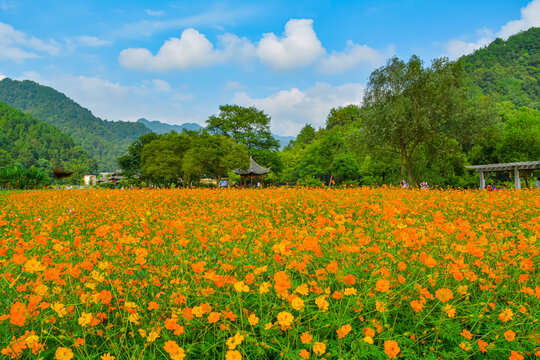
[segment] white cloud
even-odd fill
[[[69,74],[57,74],[53,76],[44,76],[34,72],[25,72],[23,77],[54,88],[69,97],[82,106],[92,111],[94,115],[106,120],[117,120],[134,121],[141,117],[158,120],[170,123],[196,122],[199,118],[193,115],[193,112],[185,107],[185,102],[192,100],[192,94],[187,93],[182,89],[173,88],[165,81],[161,79],[155,79],[128,86],[97,77],[77,76]]]
[[[333,86],[326,83],[316,83],[315,85],[303,91],[297,88],[293,88],[280,91],[263,98],[253,98],[244,92],[236,92],[233,98],[234,103],[244,106],[254,106],[263,110],[272,117],[272,131],[278,134],[290,136],[297,135],[300,130],[306,123],[310,123],[315,127],[321,127],[325,126],[326,118],[331,108],[351,104],[361,105],[364,89],[364,85],[355,83],[350,83],[338,86]]]
[[[499,37],[506,40],[510,36],[533,27],[540,27],[540,0],[534,0],[525,7],[521,9],[521,18],[517,20],[508,21],[495,35],[490,29],[482,29],[477,31],[477,35],[479,38],[475,41],[467,41],[459,39],[450,40],[446,45],[446,49],[448,56],[452,59],[456,59],[463,55],[471,53],[474,51],[487,45],[497,37]]]
[[[395,54],[395,49],[393,45],[390,45],[385,52],[373,49],[366,45],[359,45],[350,40],[348,40],[346,50],[342,52],[333,51],[330,55],[323,59],[321,61],[319,68],[320,71],[327,74],[339,73],[356,68],[358,66],[363,63],[371,68],[380,66],[385,62],[387,58]]]
[[[166,41],[155,56],[148,49],[142,48],[132,48],[123,50],[119,56],[119,62],[123,67],[134,70],[158,71],[183,70],[214,65],[230,61],[241,62],[248,58],[253,56],[255,50],[253,45],[245,38],[240,38],[233,34],[226,34],[220,35],[219,39],[220,49],[214,49],[213,44],[203,35],[193,28],[189,28],[183,31],[180,38],[172,38]]]
[[[512,35],[517,33],[521,31],[529,29],[531,27],[540,27],[540,0],[533,0],[533,1],[526,6],[527,7],[521,9],[521,18],[517,20],[511,21],[504,25],[498,33],[498,37],[506,39]]]
[[[494,35],[489,29],[485,29],[477,30],[477,34],[480,38],[476,41],[472,42],[469,42],[457,39],[453,39],[446,44],[447,55],[452,59],[457,59],[463,55],[471,53],[476,50],[486,46],[494,40]]]
[[[27,59],[40,57],[40,54],[45,53],[51,55],[56,55],[59,53],[60,49],[57,43],[51,40],[45,41],[35,37],[27,35],[23,32],[14,29],[11,25],[0,22],[0,59],[5,59],[14,61],[20,63]]]
[[[112,38],[134,38],[149,37],[156,33],[173,29],[200,26],[220,26],[220,24],[232,24],[238,19],[250,18],[257,10],[253,7],[247,7],[237,7],[233,9],[229,9],[215,8],[209,11],[194,15],[178,18],[162,20],[144,20],[134,23],[125,25],[111,34]]]
[[[99,47],[103,46],[110,45],[110,41],[102,40],[94,36],[80,36],[76,38],[77,42],[82,45],[92,47]]]
[[[7,77],[1,73],[0,74],[0,81],[4,79],[5,78]]]
[[[164,11],[160,10],[156,10],[146,9],[145,12],[149,15],[155,17],[159,17],[164,15],[165,13]]]
[[[284,37],[278,38],[274,33],[265,33],[259,43],[257,49],[257,55],[262,63],[280,70],[286,70],[308,65],[321,56],[326,53],[313,28],[313,20],[307,19],[290,19],[285,26]]]

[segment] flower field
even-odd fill
[[[523,359],[540,357],[540,191],[409,191],[398,189],[279,189],[255,190],[92,190],[15,192],[0,195],[0,358],[87,359],[419,359]]]

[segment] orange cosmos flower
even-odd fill
[[[516,333],[514,331],[510,330],[509,330],[504,333],[504,337],[510,342],[514,340],[516,336]]]
[[[91,313],[87,313],[83,312],[80,316],[78,320],[78,323],[83,327],[91,323],[93,317]]]
[[[328,311],[329,305],[328,301],[326,301],[326,296],[322,295],[324,296],[319,296],[315,301],[315,302],[319,309],[320,310],[324,312]]]
[[[400,349],[397,342],[393,340],[387,340],[384,342],[385,352],[389,357],[390,359],[395,358],[396,358],[400,351]]]
[[[445,303],[451,299],[453,298],[453,294],[451,290],[446,288],[444,289],[439,289],[437,290],[435,295],[441,302]]]
[[[510,355],[509,360],[524,360],[524,356],[517,352],[512,350]]]
[[[275,282],[274,287],[277,293],[283,295],[287,293],[288,289],[292,288],[291,287],[291,284],[289,276],[285,271],[280,271],[275,274],[274,273],[274,278]]]
[[[301,339],[300,337],[302,343],[305,344],[310,344],[313,338],[313,336],[307,331],[303,333],[302,332]]]
[[[109,353],[107,353],[103,355],[99,358],[102,360],[114,360],[115,358],[115,356],[113,356]]]
[[[24,326],[26,318],[26,305],[20,302],[16,302],[11,306],[10,313],[10,320],[11,324],[19,326]]]
[[[390,288],[390,283],[388,280],[384,279],[378,279],[376,283],[375,291],[376,290],[380,292],[388,292]]]
[[[310,354],[306,349],[302,349],[299,353],[300,357],[304,359],[309,359],[310,355]]]
[[[509,308],[505,308],[499,315],[499,319],[504,322],[506,322],[513,319],[513,313],[511,309]]]
[[[487,352],[486,348],[488,344],[487,342],[481,339],[480,338],[477,342],[479,349],[482,353],[483,353]]]
[[[164,350],[168,353],[172,360],[182,360],[186,357],[184,350],[180,347],[178,345],[175,341],[171,340],[165,342],[164,346]]]
[[[340,339],[345,337],[352,329],[352,328],[349,324],[345,324],[347,325],[344,325],[337,330],[336,330],[338,338]]]
[[[208,322],[210,323],[214,323],[220,320],[220,318],[221,314],[217,312],[211,312],[208,317]]]

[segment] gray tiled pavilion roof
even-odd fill
[[[536,169],[540,169],[540,161],[530,161],[528,162],[522,162],[508,163],[494,164],[478,165],[466,166],[467,169],[472,170],[479,171],[477,172],[483,171],[487,172],[492,171],[509,171],[517,169],[518,170]]]
[[[248,169],[237,169],[233,170],[237,175],[248,176],[259,176],[268,173],[270,170],[270,168],[264,168],[259,165],[250,157],[250,164]]]

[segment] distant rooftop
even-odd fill
[[[248,169],[237,169],[233,170],[237,175],[248,176],[259,176],[268,173],[270,170],[270,168],[264,168],[259,165],[250,157],[250,164]]]

